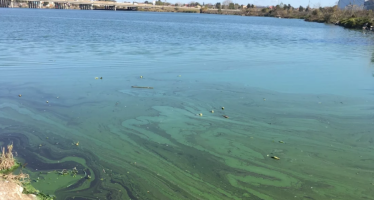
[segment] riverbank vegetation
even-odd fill
[[[306,7],[298,6],[300,7],[294,7],[288,3],[287,5],[282,3],[276,6],[262,7],[255,6],[254,4],[241,5],[230,0],[224,0],[223,3],[219,2],[215,4],[201,4],[197,2],[192,2],[188,4],[176,4],[170,6],[183,6],[178,9],[185,8],[200,8],[200,13],[213,14],[233,15],[250,16],[258,16],[269,17],[286,18],[303,19],[306,21],[324,23],[330,23],[343,26],[347,28],[357,28],[368,27],[368,30],[374,23],[374,12],[371,10],[366,10],[360,9],[354,6],[348,7],[344,10],[340,9],[337,5],[329,7],[323,7],[316,5],[312,8],[308,6]]]
[[[139,11],[159,12],[173,12],[190,13],[200,13],[201,9],[185,7],[176,7],[166,6],[164,7],[139,7],[138,10]]]
[[[214,14],[234,15],[251,16],[262,16],[266,17],[289,18],[303,19],[306,21],[324,23],[331,23],[343,26],[349,28],[362,28],[364,25],[369,27],[373,24],[374,18],[374,12],[371,10],[361,10],[354,7],[348,8],[344,10],[339,9],[337,5],[330,7],[322,7],[310,8],[309,6],[305,8],[301,6],[296,8],[290,5],[291,4],[286,5],[282,4],[276,6],[264,7],[257,7],[253,5],[249,4],[246,6],[233,3],[229,0],[225,0],[222,4],[218,3],[215,5],[207,5],[201,9],[201,13]]]
[[[8,191],[14,190],[14,187],[19,187],[20,185],[23,189],[23,194],[28,195],[34,195],[37,199],[44,200],[52,200],[56,198],[52,195],[47,195],[35,189],[30,183],[29,179],[29,175],[24,173],[21,171],[16,175],[13,173],[17,168],[22,167],[20,163],[16,162],[12,152],[13,148],[13,144],[9,144],[6,149],[4,146],[0,155],[0,181],[2,184],[2,188]],[[32,197],[26,196],[21,198],[29,199]]]
[[[296,9],[291,6],[283,7],[278,7],[278,6],[274,9],[270,9],[266,8],[261,10],[264,14],[264,16],[278,17],[285,18],[295,18],[304,19],[307,21],[323,23],[331,23],[343,26],[349,28],[362,28],[366,23],[370,26],[373,22],[374,17],[374,13],[370,10],[362,10],[352,9],[342,10],[337,7],[339,6],[327,7],[322,7],[311,9],[310,7],[304,8],[300,6],[300,7]]]
[[[8,171],[12,170],[17,167],[17,163],[15,162],[14,157],[12,153],[13,145],[11,144],[7,146],[7,151],[4,146],[2,149],[2,152],[0,158],[0,173],[4,173]]]

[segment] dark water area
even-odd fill
[[[29,9],[0,9],[0,147],[13,142],[16,158],[26,165],[22,170],[30,175],[31,184],[44,193],[57,195],[57,199],[138,199],[142,200],[217,199],[279,200],[302,199],[331,200],[374,199],[374,67],[373,63],[374,37],[372,33],[346,29],[336,26],[306,22],[302,20],[197,14]],[[70,171],[78,169],[76,176],[58,174],[64,169]],[[135,88],[131,86],[150,87],[154,89]]]

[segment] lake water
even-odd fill
[[[208,199],[288,200],[292,199],[339,200],[374,199],[374,63],[374,34],[325,24],[303,22],[304,20],[196,14],[96,11],[14,9],[0,9],[0,146],[14,142],[17,159],[26,165],[25,171],[30,174],[32,183],[36,188],[48,194],[55,194],[58,199],[126,199],[153,200]],[[79,174],[62,176],[57,173],[65,169],[71,171],[75,166]],[[150,87],[154,89],[131,88],[131,86]]]

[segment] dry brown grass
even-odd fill
[[[15,164],[15,161],[12,152],[13,148],[13,144],[11,144],[7,146],[7,151],[5,151],[5,147],[2,148],[2,153],[0,159],[0,171],[7,170],[11,169]]]
[[[10,174],[2,175],[2,177],[6,180],[10,182],[14,182],[18,184],[18,185],[22,185],[26,180],[24,179],[29,179],[29,175],[27,174],[23,174],[25,173],[19,172],[21,173],[17,175],[13,175],[11,172]]]
[[[7,146],[7,150],[4,146],[2,149],[2,153],[0,159],[0,171],[5,171],[11,169],[16,165],[15,160],[12,152],[13,148],[13,144],[11,144]],[[22,171],[19,173],[21,174],[15,175],[11,173],[7,174],[0,174],[0,177],[8,181],[17,183],[17,184],[21,185],[21,183],[25,182],[25,179],[29,179],[29,175],[27,174],[22,173]]]

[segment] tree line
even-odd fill
[[[255,8],[257,7],[253,4],[248,3],[245,7],[243,4],[239,5],[238,3],[235,3],[231,0],[226,0],[222,2],[218,2],[213,6],[210,8],[220,9],[248,9]],[[288,10],[297,10],[301,12],[307,11],[306,12],[310,11],[310,7],[308,5],[305,9],[303,6],[301,6],[297,8],[294,7],[289,4],[284,4],[282,3],[277,5],[273,8],[271,7],[267,7],[263,9],[276,9],[281,10],[279,9]],[[207,7],[209,8],[211,7]]]
[[[170,6],[168,5],[175,6],[180,6],[195,7],[199,6],[208,9],[252,9],[257,7],[253,4],[248,3],[246,6],[242,4],[235,3],[231,0],[225,0],[221,3],[222,2],[217,2],[215,5],[211,4],[206,4],[192,1],[188,3],[184,4],[185,3],[178,3],[172,4],[168,2],[165,0],[156,0],[154,4],[159,5]],[[295,8],[289,4],[285,4],[281,3],[281,4],[275,6],[274,9],[295,10],[297,10],[301,12],[305,11],[307,12],[310,10],[309,6],[305,8],[301,6],[297,9]],[[144,3],[148,4],[152,4],[152,1],[145,1]],[[265,8],[263,9],[272,9],[269,7]],[[116,1],[114,0],[104,0],[107,1]]]

